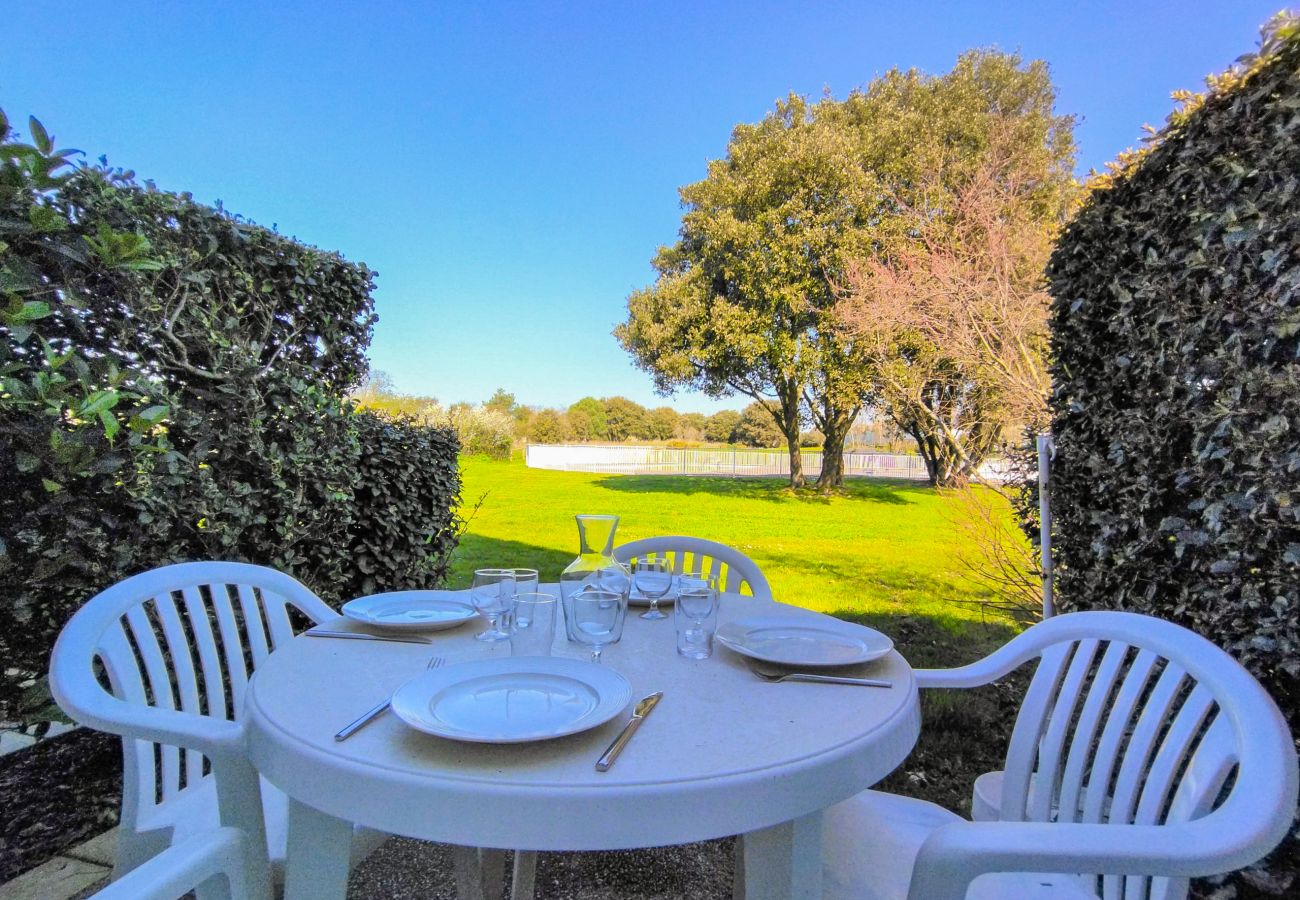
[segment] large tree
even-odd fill
[[[886,334],[845,327],[840,299],[872,261],[889,265],[896,251],[918,242],[918,233],[950,219],[956,193],[983,167],[996,135],[1005,134],[1016,150],[1011,171],[1028,186],[1017,202],[1023,221],[1056,221],[1068,200],[1073,156],[1072,119],[1053,115],[1053,92],[1046,64],[992,51],[970,51],[945,75],[936,77],[915,71],[893,70],[842,101],[787,97],[761,123],[736,127],[725,158],[710,163],[706,179],[681,189],[685,212],[678,243],[661,249],[653,262],[659,274],[655,284],[629,297],[629,318],[614,334],[664,392],[693,387],[714,396],[742,393],[765,405],[785,437],[791,456],[792,485],[803,483],[798,434],[809,421],[826,437],[820,488],[841,484],[843,440],[864,403],[880,404],[932,456],[945,451],[944,434],[925,413],[951,416],[953,410],[992,401],[936,343],[915,331],[895,329]],[[902,403],[889,385],[908,366],[932,376],[919,382],[915,403]]]
[[[882,219],[876,251],[850,266],[839,316],[872,368],[873,399],[917,444],[934,484],[952,484],[974,475],[983,459],[1010,434],[1041,423],[1047,388],[1047,298],[1042,272],[1054,237],[1074,199],[1072,118],[1054,115],[1052,87],[1046,65],[1003,54],[979,51],[964,54],[950,73],[937,79],[914,72],[892,72],[847,103],[852,118],[877,140],[865,145],[879,171],[887,171],[888,219]]]
[[[860,164],[861,155],[841,105],[828,98],[814,104],[792,94],[760,123],[735,128],[725,158],[711,162],[705,179],[680,190],[685,212],[677,244],[660,249],[653,263],[659,274],[655,285],[630,295],[628,320],[614,331],[620,342],[654,378],[659,391],[696,388],[712,396],[743,394],[764,406],[784,436],[791,460],[791,484],[804,484],[799,436],[810,416],[825,433],[842,437],[862,404],[865,388],[853,346],[835,329],[832,310],[847,262],[870,251],[874,213],[882,196],[877,176]],[[843,473],[834,464],[823,471],[819,486],[838,485]]]

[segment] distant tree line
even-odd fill
[[[648,408],[624,396],[581,398],[566,409],[529,406],[517,402],[515,395],[500,388],[483,404],[457,403],[445,407],[436,398],[398,393],[389,375],[376,370],[353,396],[362,406],[397,418],[407,418],[426,424],[445,425],[457,429],[464,452],[507,458],[514,443],[615,442],[641,441],[727,444],[760,448],[784,447],[786,438],[762,404],[752,403],[742,410],[723,410],[709,415],[693,412],[681,413],[669,406]],[[891,430],[868,424],[859,428],[861,441],[872,446],[889,443],[898,436]],[[825,437],[814,429],[800,434],[801,447],[821,447]]]

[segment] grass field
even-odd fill
[[[918,483],[851,480],[841,496],[823,497],[811,492],[792,492],[784,480],[608,475],[527,469],[520,460],[504,462],[462,457],[464,514],[473,516],[453,564],[451,587],[468,586],[473,569],[496,565],[537,567],[543,581],[553,581],[577,553],[576,513],[619,514],[618,543],[660,534],[687,534],[738,546],[763,569],[777,599],[869,625],[890,635],[906,658],[917,667],[951,666],[973,661],[1007,640],[1017,629],[977,604],[988,593],[964,572],[958,557],[971,551],[955,521],[961,510],[952,498]],[[977,774],[999,766],[1023,682],[962,692],[928,691],[922,697],[925,731],[910,759],[881,786],[922,797],[955,809],[967,809],[970,786]]]
[[[536,567],[545,581],[554,580],[577,553],[575,513],[610,513],[620,515],[618,543],[660,534],[686,534],[715,540],[740,548],[761,567],[780,601],[836,614],[919,615],[960,631],[963,623],[990,618],[978,603],[989,593],[965,572],[959,558],[973,552],[955,521],[960,509],[952,498],[915,482],[851,480],[841,496],[823,497],[810,491],[792,492],[783,480],[589,474],[528,469],[518,460],[505,462],[463,457],[463,514],[473,516],[453,564],[451,586],[466,587],[474,568],[497,565]]]

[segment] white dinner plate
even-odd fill
[[[828,617],[818,617],[768,615],[749,617],[722,625],[715,634],[718,641],[733,651],[758,660],[793,666],[831,666],[857,664],[874,660],[887,655],[893,648],[892,640],[883,634],[867,627]]]
[[[435,631],[453,628],[475,618],[477,614],[468,599],[468,592],[462,591],[413,590],[382,593],[354,599],[343,606],[341,612],[349,618],[377,628],[399,631]]]
[[[401,687],[392,697],[391,710],[405,723],[418,730],[446,738],[483,743],[515,743],[555,738],[593,728],[615,717],[626,708],[632,696],[629,682],[614,670],[598,664],[561,657],[483,658],[429,670]]]

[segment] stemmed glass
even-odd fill
[[[627,608],[620,593],[596,588],[587,588],[572,596],[572,606],[575,627],[574,633],[578,641],[591,647],[591,661],[599,664],[603,647],[620,639]]]
[[[671,567],[667,559],[651,559],[637,560],[633,572],[633,585],[638,592],[650,601],[650,608],[640,614],[640,618],[649,620],[664,619],[668,617],[658,607],[658,601],[668,594],[672,586],[672,578]]]
[[[484,642],[495,642],[509,639],[509,634],[500,627],[500,617],[512,607],[516,589],[516,577],[514,569],[481,569],[475,571],[471,591],[471,602],[475,610],[487,617],[489,627],[475,636],[476,640]]]

